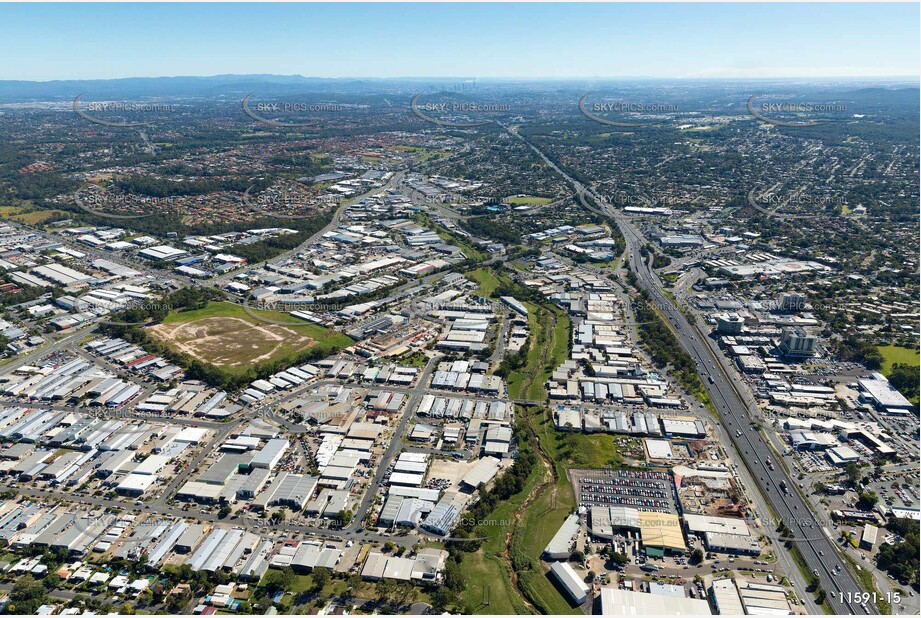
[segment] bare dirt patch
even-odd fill
[[[312,346],[316,341],[297,329],[278,325],[256,324],[237,317],[206,317],[194,321],[160,324],[151,327],[147,330],[152,336],[177,350],[201,361],[214,365],[233,369],[256,364],[260,362],[299,352]]]

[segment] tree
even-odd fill
[[[375,591],[379,599],[383,602],[387,602],[389,603],[397,591],[398,584],[394,579],[385,578],[377,582],[375,586]]]
[[[61,578],[55,573],[50,573],[44,577],[42,581],[42,585],[48,590],[52,590],[60,586],[61,582]]]
[[[449,588],[442,586],[435,589],[430,595],[430,599],[434,610],[440,613],[446,610],[450,605],[454,603],[455,595]]]
[[[596,576],[596,572],[589,570],[584,580],[587,583],[592,583],[594,580]]]
[[[856,505],[859,509],[870,511],[874,508],[878,501],[878,496],[874,492],[868,491],[860,493]]]
[[[583,563],[585,560],[585,556],[583,552],[577,550],[572,552],[570,556],[570,561],[578,563]]]
[[[270,569],[263,578],[262,585],[270,595],[276,592],[286,590],[291,588],[296,580],[296,576],[289,566],[282,569]]]
[[[312,574],[313,588],[314,592],[318,593],[322,591],[323,589],[331,579],[331,574],[328,568],[322,567],[318,567],[313,570]]]
[[[906,364],[896,363],[893,366],[888,378],[891,384],[907,398],[917,397],[919,394],[919,372],[918,367]]]
[[[845,464],[843,469],[848,481],[851,486],[855,486],[860,475],[860,466],[855,462],[849,462]]]
[[[625,565],[630,563],[630,558],[625,553],[612,551],[610,554],[611,561],[615,564],[621,565]]]
[[[458,593],[466,588],[466,583],[465,576],[457,561],[450,559],[445,563],[444,576],[444,581],[445,587],[453,593]]]
[[[16,614],[34,614],[40,605],[44,603],[46,593],[46,589],[29,574],[17,580],[9,594],[9,601],[3,613]]]
[[[696,548],[692,553],[690,559],[690,563],[694,565],[700,564],[704,558],[704,553],[700,548]]]

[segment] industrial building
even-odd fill
[[[570,515],[566,518],[557,532],[546,547],[543,553],[544,560],[568,560],[574,548],[575,543],[575,539],[579,532],[580,527],[579,516],[575,513]]]
[[[911,411],[914,405],[909,401],[896,389],[892,386],[884,375],[874,372],[871,377],[858,380],[859,395],[860,401],[869,403],[881,412],[892,415],[908,415]]]
[[[712,581],[709,593],[716,614],[723,615],[739,616],[745,613],[739,593],[733,580],[726,578]]]
[[[671,513],[666,513],[638,511],[642,542],[648,556],[662,555],[666,553],[683,553],[687,551],[678,516]]]
[[[782,586],[737,579],[736,584],[746,614],[772,614],[786,615],[793,612],[789,602],[786,591]]]
[[[703,540],[708,551],[731,554],[758,556],[761,552],[760,545],[756,537],[752,535],[748,526],[745,521],[741,519],[685,513],[684,518],[686,529],[689,535],[693,535]]]
[[[877,543],[879,534],[879,529],[877,526],[867,523],[863,528],[859,544],[862,549],[868,550],[872,550]]]
[[[713,615],[709,605],[706,600],[660,594],[645,593],[636,591],[609,587],[602,587],[600,601],[600,615],[613,616],[690,616]]]
[[[567,562],[553,562],[550,567],[550,574],[558,581],[573,603],[580,605],[586,601],[588,597],[589,588]]]

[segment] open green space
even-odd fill
[[[530,408],[525,414],[525,419],[534,430],[542,450],[555,467],[553,475],[541,468],[542,473],[548,483],[540,495],[523,513],[512,542],[512,552],[522,551],[533,566],[531,570],[519,574],[521,587],[526,591],[529,598],[542,612],[550,614],[574,614],[581,613],[577,608],[573,608],[549,578],[547,570],[540,561],[541,554],[567,517],[575,508],[575,496],[567,475],[572,452],[568,445],[564,446],[562,442],[575,434],[564,434],[555,430],[550,412],[542,408]]]
[[[884,358],[882,369],[882,373],[888,376],[890,373],[894,364],[904,364],[914,366],[921,366],[921,357],[918,349],[907,348],[893,345],[877,346],[877,348]]]
[[[478,286],[478,293],[482,296],[487,297],[491,296],[499,286],[500,282],[493,272],[484,268],[478,268],[464,273],[469,278],[477,282]]]
[[[460,596],[462,606],[476,613],[487,614],[530,614],[513,583],[510,565],[504,558],[505,540],[515,514],[538,485],[544,472],[542,468],[536,466],[527,479],[524,490],[505,500],[485,518],[485,524],[477,528],[477,533],[487,538],[476,552],[464,554],[461,565],[467,584]],[[488,595],[489,605],[483,604]]]
[[[589,435],[578,433],[557,431],[554,425],[551,411],[543,407],[519,408],[520,420],[533,432],[546,465],[541,467],[541,483],[538,492],[526,506],[515,529],[510,546],[510,556],[519,578],[519,587],[543,614],[579,614],[580,610],[572,606],[548,575],[548,570],[540,560],[544,549],[576,506],[574,491],[568,475],[569,469],[622,467],[623,459],[612,435],[599,434]]]
[[[281,312],[249,308],[249,312],[240,305],[222,301],[210,301],[203,308],[186,311],[170,311],[160,323],[145,329],[150,337],[170,350],[215,367],[232,376],[243,376],[266,369],[274,372],[308,358],[316,359],[353,344],[352,339],[334,330],[299,320]],[[278,324],[258,319],[251,314],[279,322]]]
[[[60,219],[67,218],[71,214],[60,210],[50,209],[39,209],[30,201],[24,200],[15,205],[8,205],[0,206],[0,217],[16,221],[28,225],[35,225],[53,219]]]
[[[517,206],[518,205],[544,205],[554,201],[550,198],[534,196],[517,196],[515,197],[509,197],[505,200],[508,204]]]
[[[509,394],[512,399],[526,398],[535,401],[544,401],[547,396],[544,384],[553,372],[568,356],[570,337],[570,322],[566,313],[554,306],[537,305],[530,302],[524,302],[529,311],[530,345],[527,351],[525,364],[511,373],[507,378]]]
[[[436,232],[439,237],[447,243],[461,248],[465,256],[469,259],[478,262],[485,260],[489,255],[481,251],[465,239],[442,226],[435,223],[424,213],[416,212],[413,218],[420,226],[426,227]]]

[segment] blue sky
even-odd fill
[[[0,79],[46,80],[247,73],[297,74],[321,77],[609,77],[718,78],[722,77],[913,76],[919,75],[919,4],[424,4],[34,4],[0,4]]]

